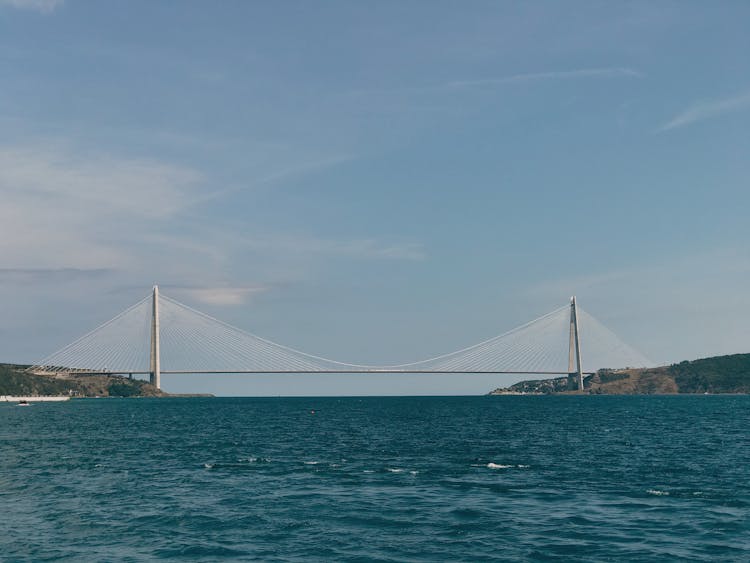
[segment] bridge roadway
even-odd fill
[[[578,375],[577,372],[572,373],[556,371],[491,371],[483,370],[479,371],[473,370],[412,370],[379,368],[374,369],[330,370],[267,370],[263,371],[253,370],[204,370],[196,371],[174,370],[161,370],[160,374],[282,374],[367,374],[371,373],[414,374],[506,374],[529,375]],[[83,372],[77,371],[69,373],[72,375],[152,375],[149,371],[115,372],[99,371]],[[596,372],[589,372],[583,371],[581,375],[592,375]]]

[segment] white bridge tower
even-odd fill
[[[579,391],[584,391],[581,358],[580,341],[576,297],[571,297],[570,310],[569,352],[568,375],[576,377],[577,385]]]
[[[161,373],[160,366],[160,341],[159,304],[159,294],[158,285],[153,285],[152,302],[151,336],[150,359],[150,383],[160,390],[160,377]]]

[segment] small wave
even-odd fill
[[[406,470],[402,468],[386,468],[388,472],[395,473],[402,473]]]
[[[271,461],[269,458],[250,458],[248,459],[239,459],[233,462],[226,462],[220,461],[216,462],[207,462],[202,465],[206,469],[213,469],[220,470],[218,469],[231,470],[253,470],[257,467],[256,463],[262,462],[267,463]]]
[[[657,496],[668,496],[671,494],[667,491],[665,491],[653,489],[648,489],[646,492],[649,494]]]
[[[413,470],[409,472],[412,475],[416,475],[420,472],[416,470]]]
[[[374,473],[374,470],[363,470],[363,473],[365,473],[369,474]]]
[[[303,463],[306,465],[316,465],[320,463],[319,461],[304,461]]]
[[[492,462],[491,462],[486,465],[487,468],[494,469],[506,469],[514,467],[513,465],[496,464]]]
[[[263,463],[267,463],[271,461],[270,458],[260,457],[255,457],[252,456],[248,457],[237,458],[236,463],[242,464]]]
[[[519,465],[505,464],[498,464],[491,462],[487,464],[486,463],[486,467],[490,469],[508,469],[512,468],[525,469],[530,467],[529,465],[525,465],[517,464]]]

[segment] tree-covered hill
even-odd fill
[[[584,393],[595,394],[652,394],[703,393],[719,394],[724,393],[750,393],[750,354],[735,354],[681,362],[677,364],[653,368],[612,370],[599,370],[597,373],[584,378]],[[507,388],[497,389],[490,394],[538,393],[578,393],[573,378],[562,377],[551,379],[522,381]]]
[[[669,372],[681,393],[750,393],[750,354],[736,354],[681,362],[668,367]]]

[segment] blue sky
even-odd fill
[[[282,2],[101,2],[69,0],[0,0],[0,305],[5,321],[0,329],[0,359],[12,362],[36,362],[144,296],[156,282],[166,294],[244,329],[309,352],[357,363],[400,363],[457,349],[497,334],[564,304],[570,295],[625,340],[659,363],[749,350],[750,180],[750,5],[743,2],[501,2]],[[481,393],[511,380],[502,376],[270,376],[164,377],[166,390],[245,394]]]

